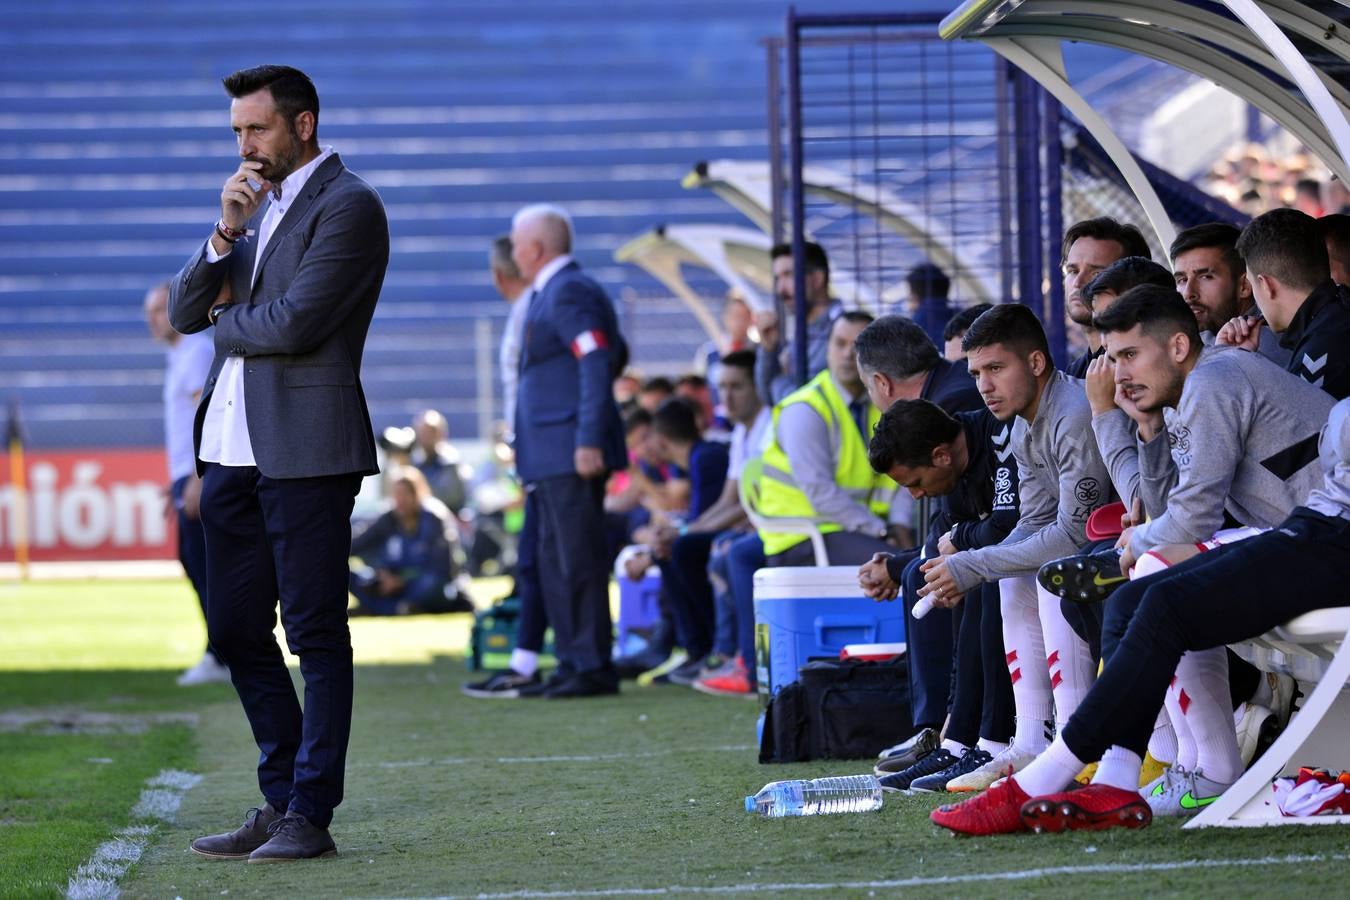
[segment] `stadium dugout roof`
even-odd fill
[[[1068,81],[1061,47],[1065,40],[1113,47],[1155,59],[1204,77],[1254,105],[1304,143],[1344,181],[1350,184],[1350,0],[1045,0],[966,0],[943,20],[938,33],[946,40],[979,40],[1029,74],[1071,111],[1105,149],[1135,192],[1163,246],[1169,245],[1175,230],[1144,172],[1113,131]]]
[[[743,227],[716,225],[660,225],[628,241],[614,252],[614,261],[634,264],[646,271],[668,288],[686,305],[710,338],[719,338],[722,330],[716,317],[709,311],[703,297],[686,281],[682,268],[687,265],[709,270],[742,296],[753,310],[771,308],[772,277],[769,257],[770,239],[759,231]]]
[[[743,297],[751,308],[757,310],[773,308],[772,285],[771,238],[763,232],[744,227],[707,224],[660,225],[628,241],[614,252],[615,262],[635,264],[656,278],[684,303],[711,338],[721,337],[722,331],[717,318],[708,308],[702,296],[686,280],[682,267],[689,266],[710,271]],[[851,297],[861,292],[869,301],[874,299],[864,286],[856,285],[850,272],[832,272],[832,290],[838,295]]]
[[[983,280],[967,260],[973,250],[948,243],[942,222],[883,184],[857,182],[848,175],[825,166],[805,166],[802,175],[806,194],[839,204],[850,211],[877,219],[881,224],[921,248],[960,285],[972,303],[996,301],[997,289]],[[717,160],[698,163],[682,182],[685,188],[708,188],[765,231],[771,231],[773,198],[770,167],[765,161]],[[907,297],[908,287],[903,281],[880,287],[880,297],[837,267],[832,267],[831,278],[834,292],[849,306],[860,306],[875,312],[882,306],[893,304]]]

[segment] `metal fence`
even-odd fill
[[[1062,302],[1051,268],[1057,263],[1060,217],[1058,140],[1044,140],[1059,128],[1059,108],[1044,91],[981,45],[940,41],[935,30],[942,13],[898,15],[788,16],[786,38],[768,43],[775,238],[783,240],[807,238],[823,244],[834,266],[852,271],[855,287],[843,302],[879,313],[903,311],[909,293],[904,277],[919,263],[934,262],[951,278],[953,306],[1013,300],[1035,306],[1048,324],[1053,347],[1063,347]]]

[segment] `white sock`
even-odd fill
[[[1006,750],[1009,745],[1005,743],[984,738],[980,738],[977,742],[977,748],[995,757]]]
[[[1226,648],[1219,647],[1207,650],[1188,652],[1182,656],[1177,669],[1179,704],[1184,706],[1183,712],[1197,748],[1195,768],[1211,780],[1226,784],[1234,783],[1242,773],[1243,767],[1232,719]],[[1189,702],[1180,700],[1183,689]]]
[[[1059,736],[1033,761],[1013,778],[1025,793],[1032,797],[1036,797],[1061,791],[1070,785],[1086,763],[1074,755]]]
[[[1174,676],[1165,696],[1164,706],[1176,738],[1177,748],[1173,763],[1177,768],[1188,771],[1194,771],[1198,755],[1198,749],[1187,718],[1183,711],[1180,701],[1180,690],[1177,677]]]
[[[967,745],[955,741],[950,739],[945,739],[940,743],[940,748],[945,750],[958,759],[964,756],[969,749]]]
[[[1155,721],[1154,730],[1148,745],[1148,752],[1155,760],[1168,765],[1175,763],[1178,753],[1178,741],[1176,732],[1172,724],[1165,704]]]
[[[999,581],[1005,652],[1014,696],[1016,729],[1013,744],[1030,753],[1038,753],[1047,746],[1045,723],[1052,715],[1054,706],[1049,674],[1044,666],[1045,652],[1034,577],[1023,577]]]
[[[517,648],[512,651],[510,662],[510,668],[523,676],[530,677],[537,671],[539,654],[533,651]]]
[[[1064,617],[1061,606],[1061,599],[1036,584],[1039,614],[1046,653],[1046,662],[1053,694],[1057,732],[1061,732],[1095,680],[1096,666],[1087,643],[1075,633]]]
[[[1130,791],[1137,791],[1139,787],[1139,780],[1142,767],[1142,760],[1140,756],[1125,748],[1111,745],[1104,754],[1092,779],[1092,784],[1102,784]]]
[[[1015,733],[1012,743],[1021,750],[1034,754],[1042,752],[1049,744],[1051,740],[1050,731],[1052,724],[1053,703],[1047,702],[1041,713],[1045,717],[1033,716],[1029,717],[1015,716]]]

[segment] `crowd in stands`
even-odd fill
[[[1350,192],[1341,181],[1315,162],[1307,152],[1284,155],[1270,154],[1263,145],[1254,142],[1232,151],[1215,164],[1201,185],[1206,191],[1252,217],[1282,207],[1294,208],[1316,218],[1326,214],[1350,212]]]

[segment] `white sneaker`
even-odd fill
[[[1265,676],[1270,687],[1273,699],[1269,705],[1271,710],[1276,715],[1281,731],[1286,727],[1293,712],[1294,695],[1298,684],[1292,676],[1282,673],[1266,672]]]
[[[1241,704],[1235,712],[1235,730],[1241,758],[1244,766],[1250,766],[1261,748],[1269,745],[1280,732],[1279,715],[1268,708],[1249,701]]]
[[[175,683],[180,686],[194,686],[203,684],[229,682],[231,677],[228,668],[208,652],[198,663],[178,676]]]
[[[1020,771],[1036,758],[1036,754],[1024,750],[1014,745],[1008,747],[983,765],[969,773],[948,781],[946,787],[947,792],[960,793],[984,791],[1006,776]]]
[[[1145,797],[1154,817],[1165,816],[1193,816],[1218,799],[1231,784],[1210,780],[1199,771],[1191,772],[1172,766],[1156,783]]]

